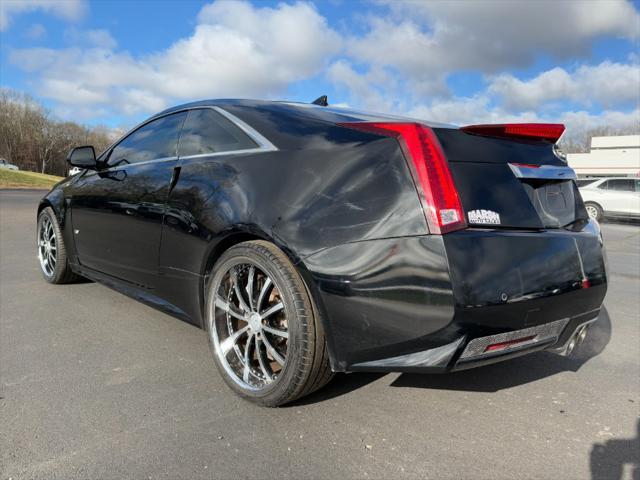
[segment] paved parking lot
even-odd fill
[[[610,264],[610,285],[603,314],[586,341],[570,359],[543,352],[500,364],[445,376],[352,374],[337,376],[327,388],[297,404],[279,409],[261,409],[237,398],[215,372],[204,332],[91,282],[57,287],[42,281],[35,256],[35,209],[42,192],[0,191],[0,478],[309,478],[629,478],[640,479],[640,225],[609,223],[603,226]]]

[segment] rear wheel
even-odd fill
[[[594,219],[598,221],[601,221],[603,217],[603,211],[601,206],[594,202],[586,202],[585,207],[590,218]]]
[[[77,280],[81,278],[72,271],[69,265],[64,241],[61,230],[54,212],[49,206],[41,211],[38,218],[37,233],[37,254],[41,270],[44,277],[49,283],[58,284],[68,283]]]
[[[272,244],[262,241],[252,241],[239,244],[226,251],[216,263],[208,291],[206,326],[214,359],[226,383],[239,395],[261,405],[276,406],[290,402],[325,385],[332,378],[323,330],[312,300],[299,274],[284,253]]]

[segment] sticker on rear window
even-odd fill
[[[470,223],[481,224],[499,224],[501,223],[499,214],[493,211],[481,209],[477,210],[468,211],[468,218]]]

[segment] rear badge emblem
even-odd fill
[[[501,224],[500,217],[498,213],[488,210],[473,210],[468,212],[468,218],[470,223],[481,224],[492,224],[497,225]]]

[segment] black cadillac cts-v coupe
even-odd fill
[[[227,384],[240,395],[260,404],[274,406],[292,401],[325,385],[335,372],[371,371],[448,372],[490,363],[546,348],[567,354],[585,336],[587,326],[597,318],[607,288],[602,240],[598,225],[588,217],[574,181],[575,175],[553,147],[565,128],[555,124],[511,124],[458,127],[311,104],[238,100],[214,100],[187,104],[161,112],[130,131],[96,158],[93,147],[79,147],[71,151],[68,162],[85,170],[57,184],[38,207],[37,250],[45,280],[62,284],[81,276],[97,281],[205,329],[215,362]]]

